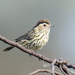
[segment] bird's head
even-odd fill
[[[37,24],[32,28],[34,28],[38,29],[40,31],[49,31],[50,29],[50,27],[54,27],[54,25],[51,25],[49,21],[46,19],[42,19],[40,20],[39,20]]]

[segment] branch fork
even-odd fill
[[[58,60],[54,59],[56,60],[51,60],[51,59],[41,55],[41,54],[34,52],[31,51],[33,50],[29,50],[25,48],[19,44],[15,42],[11,41],[0,35],[0,40],[4,42],[5,43],[10,44],[8,45],[12,45],[16,47],[22,51],[30,55],[32,55],[40,59],[41,60],[46,62],[52,65],[52,71],[50,70],[45,70],[43,69],[35,71],[36,73],[39,72],[45,72],[43,71],[52,73],[52,75],[54,75],[55,71],[54,70],[54,66],[57,66],[61,71],[64,75],[70,75],[68,69],[69,68],[75,69],[75,65],[69,64],[69,62],[65,60],[59,59],[61,60]],[[31,75],[35,75],[33,74],[28,74]],[[60,75],[59,73],[58,75]]]

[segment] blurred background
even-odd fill
[[[37,52],[44,55],[45,56],[51,59],[58,59],[62,57],[63,59],[68,60],[70,64],[75,64],[75,31],[75,0],[0,0],[0,35],[4,36],[5,37],[10,40],[14,41],[14,39],[15,39],[31,29],[40,19],[44,18],[48,19],[51,23],[52,25],[56,25],[55,26],[54,28],[51,28],[51,31],[49,41],[45,47],[41,50],[38,50]],[[10,51],[6,53],[3,53],[3,49],[4,49],[10,45],[5,44],[4,42],[0,41],[0,75],[26,75],[31,72],[35,71],[37,69],[43,69],[42,65],[45,64],[46,64],[46,62],[40,61],[36,58],[32,56],[32,57],[16,48],[15,48]],[[47,73],[40,73],[36,75],[44,75]],[[50,69],[50,67],[47,68]],[[49,75],[48,73],[47,75]]]

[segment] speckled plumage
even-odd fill
[[[15,38],[16,42],[17,42],[23,46],[28,49],[33,50],[35,51],[40,49],[44,46],[45,46],[48,41],[49,37],[50,30],[50,26],[51,26],[49,21],[46,19],[42,19],[40,20],[39,20],[37,24],[29,31],[25,34],[16,39]],[[11,46],[7,48],[3,51],[8,51],[13,48],[15,47]]]

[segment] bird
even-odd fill
[[[27,49],[33,50],[34,51],[42,49],[47,43],[49,39],[50,27],[54,27],[54,25],[51,25],[49,21],[50,20],[44,19],[40,19],[34,27],[29,31],[23,35],[19,37],[16,39],[15,38],[15,42],[19,43],[21,45]],[[5,52],[9,51],[16,46],[12,46],[12,45],[8,47],[3,50]]]

